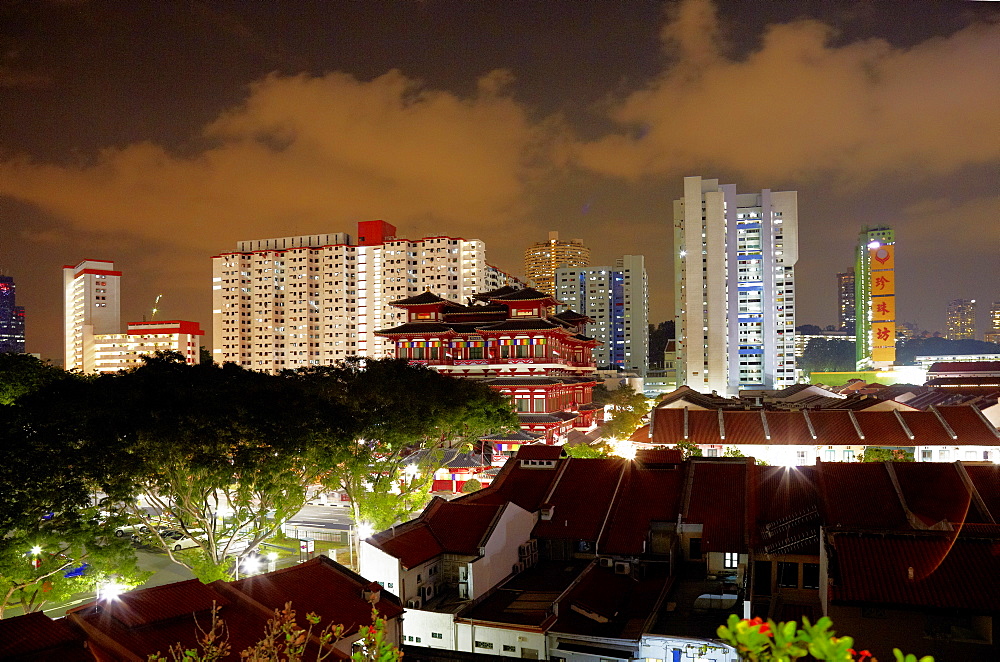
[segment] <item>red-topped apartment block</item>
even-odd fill
[[[480,380],[512,398],[523,432],[542,436],[538,440],[548,444],[562,443],[571,429],[589,430],[602,420],[603,408],[592,403],[592,390],[596,382],[592,350],[598,342],[584,335],[585,326],[592,319],[569,310],[554,315],[547,312],[559,302],[535,289],[506,287],[477,295],[464,306],[428,292],[393,302],[393,306],[406,310],[406,321],[402,325],[375,332],[394,343],[396,356],[453,376]],[[525,440],[498,439],[494,441],[500,463]]]

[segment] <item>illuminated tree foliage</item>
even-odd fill
[[[417,475],[401,476],[404,460],[414,452],[473,446],[481,437],[517,427],[517,420],[507,398],[479,382],[446,376],[422,366],[397,359],[347,361],[336,366],[315,368],[297,373],[299,379],[305,381],[329,403],[348,410],[354,435],[350,444],[336,448],[338,452],[329,459],[335,470],[324,477],[328,488],[344,490],[351,499],[355,521],[380,530],[409,517],[427,503],[433,471],[441,466],[439,453],[425,452]]]
[[[107,482],[109,461],[103,449],[87,445],[78,427],[67,422],[83,420],[74,405],[86,387],[85,381],[57,378],[18,398],[15,405],[0,406],[0,428],[5,432],[0,450],[0,619],[8,606],[17,606],[25,613],[41,610],[50,603],[64,601],[76,592],[93,590],[100,582],[114,578],[117,584],[133,586],[144,581],[146,575],[138,570],[134,551],[127,543],[107,533],[122,520],[121,513],[109,512],[93,505],[96,487]]]

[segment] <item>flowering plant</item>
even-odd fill
[[[801,629],[795,621],[776,623],[772,620],[752,619],[740,619],[734,614],[729,617],[727,624],[719,627],[717,631],[719,638],[734,647],[742,660],[750,662],[789,662],[811,655],[814,659],[835,662],[878,662],[867,650],[855,651],[853,639],[849,636],[837,637],[831,629],[832,621],[825,616],[812,625],[808,618],[803,618]],[[919,659],[912,654],[904,654],[898,649],[892,649],[896,662],[934,662],[933,657],[925,656]]]

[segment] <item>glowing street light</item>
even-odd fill
[[[357,530],[359,541],[366,539],[372,536],[374,532],[373,526],[369,523],[358,523]]]
[[[114,601],[118,599],[120,595],[126,591],[128,587],[113,580],[109,580],[102,582],[97,585],[96,596],[98,600]]]
[[[42,551],[42,549],[40,546],[36,545],[31,548],[30,554],[38,556]]]
[[[243,560],[242,565],[243,572],[247,575],[251,575],[259,573],[261,568],[261,561],[259,556],[248,556]]]

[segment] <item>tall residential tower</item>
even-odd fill
[[[956,299],[948,302],[946,323],[947,327],[947,338],[951,340],[976,339],[976,300]]]
[[[635,372],[640,376],[645,376],[648,366],[648,285],[643,255],[625,255],[617,260],[615,266],[578,268],[562,267],[555,269],[556,299],[571,309],[592,319],[588,333],[601,344],[592,351],[598,368],[610,367]]]
[[[855,273],[852,267],[848,272],[837,273],[838,313],[838,329],[842,331],[853,331],[856,324],[855,283]]]
[[[737,193],[736,186],[696,176],[684,178],[684,197],[674,202],[674,260],[678,382],[702,392],[715,391],[735,396],[740,389],[782,388],[795,382],[794,336],[794,265],[798,258],[797,192],[763,190],[758,193]]]
[[[549,241],[536,243],[525,250],[525,272],[528,283],[534,288],[551,296],[555,296],[555,270],[560,267],[586,267],[590,265],[590,249],[584,246],[580,239],[575,239],[568,241],[559,241],[558,232],[549,232]]]
[[[237,250],[213,256],[213,357],[216,362],[233,362],[258,370],[277,371],[315,365],[329,365],[352,356],[389,357],[394,351],[393,344],[373,332],[398,325],[405,315],[390,303],[428,291],[459,304],[486,288],[487,269],[484,242],[439,235],[412,240],[397,238],[395,227],[383,221],[359,222],[356,242],[346,233],[301,236],[238,242]]]

